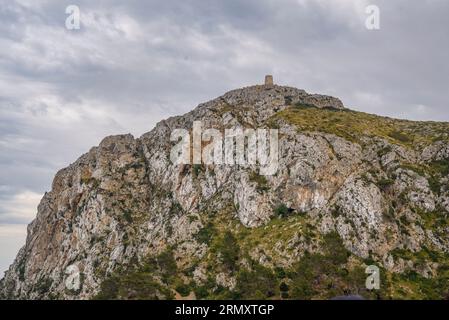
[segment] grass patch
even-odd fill
[[[362,144],[361,138],[365,136],[382,138],[394,143],[412,148],[429,145],[434,142],[435,135],[449,131],[449,123],[439,122],[420,122],[395,119],[354,111],[348,109],[342,110],[333,110],[321,109],[305,105],[296,105],[288,108],[276,114],[273,119],[282,118],[297,126],[299,131],[306,131],[313,132],[318,131],[336,135],[350,141]]]

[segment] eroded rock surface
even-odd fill
[[[254,86],[232,91],[214,100],[202,104],[187,114],[162,121],[151,131],[138,138],[128,135],[108,137],[68,167],[57,172],[50,192],[46,193],[39,205],[36,219],[29,225],[27,240],[0,284],[1,296],[8,298],[46,298],[87,299],[96,294],[105,278],[121,267],[144,260],[147,256],[159,253],[169,246],[175,246],[176,264],[188,266],[190,262],[205,259],[210,249],[207,243],[199,242],[196,236],[205,226],[203,216],[227,212],[229,221],[237,219],[244,228],[262,228],[279,214],[305,215],[322,235],[336,230],[348,251],[358,257],[375,259],[389,270],[399,272],[415,267],[401,258],[393,257],[393,250],[406,249],[416,252],[425,247],[447,253],[449,249],[448,226],[426,225],[427,218],[437,215],[447,216],[449,208],[448,176],[415,171],[410,166],[424,166],[435,161],[448,161],[449,144],[441,141],[416,149],[393,143],[383,137],[363,136],[360,143],[318,130],[304,131],[274,115],[295,105],[345,111],[340,99],[319,95],[310,95],[299,89],[276,86]],[[200,165],[173,165],[170,160],[170,132],[177,128],[191,129],[194,120],[202,120],[204,127],[223,130],[237,125],[252,128],[268,128],[274,124],[279,128],[279,166],[276,175],[259,178],[257,166]],[[263,266],[290,265],[306,252],[319,251],[318,240],[309,240],[304,226],[290,225],[294,232],[290,238],[273,241],[273,247],[261,252],[257,246],[251,253]],[[80,290],[72,292],[66,288],[67,268],[74,266],[82,273]],[[226,273],[215,274],[216,283],[231,290],[236,286],[235,277]],[[208,279],[206,267],[200,263],[194,270],[192,280],[202,284]],[[415,269],[429,277],[439,265],[430,263]]]

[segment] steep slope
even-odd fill
[[[136,139],[129,135],[108,137],[71,165],[57,173],[50,192],[46,193],[39,206],[36,219],[29,225],[27,240],[0,284],[1,295],[6,298],[84,299],[91,298],[179,298],[186,295],[199,298],[326,298],[343,294],[360,294],[368,298],[443,298],[448,294],[449,260],[449,123],[415,122],[385,118],[348,110],[337,98],[310,94],[298,89],[271,85],[249,87],[232,91],[199,106],[187,114],[160,122],[153,130]],[[175,165],[170,161],[171,133],[178,128],[191,129],[195,120],[201,120],[205,128],[225,129],[234,127],[279,129],[279,165],[275,176],[261,176],[256,165]],[[381,268],[381,290],[368,292],[365,287],[365,266],[375,264]],[[73,289],[65,283],[74,267],[80,272],[80,287]]]

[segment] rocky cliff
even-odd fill
[[[144,298],[280,298],[325,298],[345,294],[360,294],[367,298],[445,298],[449,290],[449,123],[396,120],[348,110],[338,98],[308,94],[300,89],[271,85],[248,87],[232,91],[199,106],[187,114],[162,121],[151,131],[138,138],[128,135],[108,137],[55,176],[51,191],[45,194],[39,205],[36,219],[29,225],[26,243],[0,283],[0,295],[4,298],[35,299]],[[171,133],[176,128],[191,129],[195,120],[201,120],[205,127],[221,130],[242,126],[246,128],[275,128],[279,130],[279,163],[277,172],[271,176],[261,176],[256,165],[175,165],[170,161]],[[365,289],[366,265],[377,265],[381,271],[381,289],[372,291]],[[79,286],[67,286],[71,270],[78,270]]]

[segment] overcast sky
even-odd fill
[[[262,82],[265,74],[273,74],[276,83],[302,88],[310,92],[334,95],[342,99],[346,106],[358,110],[396,117],[421,120],[449,120],[449,40],[449,0],[371,0],[288,0],[282,1],[248,0],[118,1],[74,1],[0,0],[0,273],[6,269],[25,240],[26,226],[35,216],[37,204],[45,191],[49,190],[53,177],[57,170],[68,165],[107,135],[131,132],[137,137],[148,131],[161,119],[189,111],[199,103],[209,100],[232,89]],[[71,4],[78,5],[81,13],[80,30],[66,30],[66,7]],[[380,30],[367,30],[365,7],[375,3],[380,9]]]

